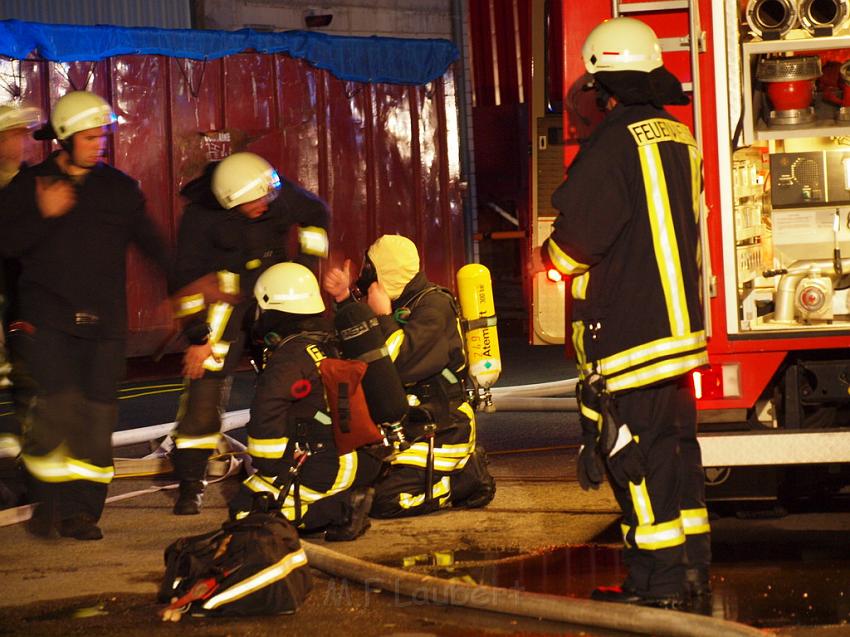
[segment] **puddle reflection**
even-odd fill
[[[696,612],[763,628],[801,625],[850,624],[850,547],[803,549],[795,545],[783,546],[773,543],[768,550],[747,550],[746,546],[736,545],[734,551],[721,545],[715,548],[715,561],[712,567],[712,594],[710,602]],[[619,547],[595,545],[559,547],[520,555],[514,551],[445,550],[412,556],[392,565],[444,578],[542,593],[587,598],[594,587],[620,584],[626,578]]]

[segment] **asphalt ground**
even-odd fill
[[[239,485],[236,477],[211,484],[201,516],[175,517],[170,512],[175,496],[168,475],[160,478],[121,478],[110,486],[110,497],[144,490],[145,494],[109,502],[101,522],[106,537],[98,542],[80,542],[68,539],[35,540],[19,524],[0,527],[0,635],[276,635],[282,633],[297,635],[496,635],[503,634],[614,635],[607,631],[428,603],[423,599],[384,592],[316,572],[313,591],[296,615],[228,620],[185,618],[178,624],[164,624],[158,619],[155,592],[163,575],[163,550],[174,539],[213,530],[226,518],[226,502]],[[498,482],[496,499],[485,509],[447,511],[408,520],[373,520],[371,529],[357,541],[326,546],[352,556],[387,565],[410,564],[413,571],[526,590],[584,598],[594,586],[620,583],[624,574],[618,560],[618,508],[608,487],[586,494],[576,484],[574,467],[579,431],[574,415],[538,412],[479,414],[479,438],[491,453],[491,469]],[[850,576],[846,570],[850,513],[840,509],[829,513],[802,512],[779,519],[739,519],[733,516],[713,520],[713,539],[719,560],[712,575],[716,593],[705,615],[762,624],[776,635],[823,636],[849,634]],[[504,342],[505,373],[499,385],[525,384],[573,376],[573,368],[556,347],[527,348],[520,342]],[[173,421],[177,392],[167,379],[144,377],[125,387],[139,396],[121,401],[122,427],[132,423],[147,425]],[[250,399],[252,379],[246,372],[235,383],[230,408],[244,408]],[[800,555],[823,559],[802,563]],[[816,614],[807,607],[830,609]]]

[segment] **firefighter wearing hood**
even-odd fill
[[[363,297],[377,316],[386,340],[386,346],[404,385],[411,407],[406,429],[407,438],[412,444],[395,455],[384,478],[377,483],[371,517],[386,518],[418,515],[449,507],[481,507],[490,502],[495,494],[495,484],[487,469],[487,461],[483,448],[476,445],[476,426],[473,408],[466,400],[463,384],[467,365],[456,301],[450,292],[430,282],[420,268],[420,258],[415,244],[408,238],[398,235],[383,235],[367,251],[353,295]],[[353,302],[347,269],[330,269],[324,280],[325,289],[339,303]],[[434,425],[433,443],[429,442],[429,425]]]
[[[646,24],[631,18],[615,18],[598,25],[589,35],[581,52],[606,116],[581,149],[551,200],[559,213],[550,238],[542,246],[542,259],[570,278],[573,301],[573,337],[581,381],[579,394],[583,435],[577,470],[582,488],[598,488],[606,473],[623,512],[624,559],[628,573],[622,586],[594,590],[593,599],[656,606],[674,606],[709,593],[710,542],[700,453],[696,438],[696,407],[689,372],[707,363],[700,288],[699,205],[702,183],[700,150],[689,129],[664,110],[664,104],[688,104],[679,82],[664,68],[658,38]]]
[[[254,311],[253,288],[258,278],[269,266],[287,260],[286,246],[291,225],[299,226],[300,253],[296,259],[316,269],[318,258],[327,254],[326,230],[329,217],[326,205],[311,193],[280,177],[275,169],[263,158],[253,153],[240,152],[207,166],[202,175],[185,186],[181,193],[187,201],[178,232],[175,274],[173,282],[176,317],[182,321],[184,335],[189,343],[183,358],[184,390],[180,398],[172,462],[181,487],[173,511],[176,515],[191,515],[200,513],[207,462],[220,440],[221,415],[226,408],[232,375],[242,356],[246,339],[246,323],[252,320]],[[212,277],[223,300],[212,302],[208,295],[197,292],[197,282]]]

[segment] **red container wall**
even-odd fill
[[[204,134],[214,131],[230,133],[230,151],[250,150],[267,158],[283,175],[320,195],[332,208],[330,263],[337,265],[350,256],[358,268],[364,251],[379,233],[405,233],[420,247],[424,271],[433,281],[454,288],[454,273],[464,262],[457,117],[452,69],[441,79],[421,87],[347,82],[288,56],[244,53],[206,62],[156,56],[122,56],[96,63],[57,64],[40,61],[0,60],[0,72],[7,81],[0,90],[19,86],[26,100],[49,111],[49,105],[69,90],[89,88],[110,100],[120,121],[110,149],[110,162],[140,181],[151,215],[172,242],[182,207],[179,190],[200,173],[208,158]],[[151,354],[172,327],[163,277],[149,266],[141,256],[132,251],[128,258],[129,355]],[[30,160],[38,161],[49,151],[47,145],[32,149]]]

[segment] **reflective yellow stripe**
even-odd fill
[[[321,424],[326,425],[331,425],[332,421],[331,417],[327,414],[321,411],[317,411],[314,415],[314,419]]]
[[[240,283],[239,274],[227,270],[217,271],[217,278],[219,289],[223,292],[227,294],[235,295],[239,294],[239,287]]]
[[[632,548],[632,546],[628,539],[628,534],[631,528],[628,525],[621,523],[621,532],[623,540],[624,545],[628,548]]]
[[[587,359],[584,347],[584,338],[585,326],[582,321],[575,321],[572,323],[573,337],[573,343],[576,354],[576,359],[580,375],[580,376],[584,376],[585,370],[588,366]]]
[[[697,509],[686,509],[681,511],[682,521],[685,535],[694,535],[708,533],[710,532],[710,527],[708,513],[706,508],[699,508]]]
[[[328,256],[328,239],[325,230],[316,226],[306,226],[298,228],[298,236],[301,252],[310,255],[319,256],[325,258]]]
[[[651,502],[646,486],[645,478],[640,484],[629,482],[629,489],[633,505],[640,526],[651,525],[655,520]]]
[[[23,455],[22,459],[29,472],[40,481],[54,483],[81,480],[109,484],[114,476],[114,466],[108,466],[104,467],[91,464],[78,459],[67,457],[60,451],[55,451],[46,456],[35,456]]]
[[[706,345],[705,334],[703,330],[680,336],[672,336],[645,343],[603,358],[598,361],[598,371],[604,376],[609,377],[633,367],[637,367],[654,359],[670,356],[702,348]],[[591,372],[590,366],[585,360],[582,366],[585,373]]]
[[[602,418],[600,413],[587,406],[580,402],[580,411],[583,416],[597,425],[597,429],[601,430]]]
[[[666,180],[658,146],[653,144],[639,147],[639,152],[642,169],[656,261],[663,287],[671,334],[677,336],[686,334],[690,328],[690,321],[682,276],[681,265],[676,234],[673,223]]]
[[[607,379],[606,385],[609,391],[614,392],[635,388],[677,377],[695,368],[708,364],[708,356],[705,350],[695,353],[665,360],[629,373]]]
[[[178,433],[174,437],[175,446],[179,449],[216,449],[221,435],[218,433],[202,436],[192,437],[194,436],[185,436]]]
[[[66,458],[62,452],[55,451],[45,456],[32,456],[25,454],[22,455],[22,459],[27,469],[34,477],[43,482],[65,482],[70,480],[70,472],[67,466]]]
[[[220,593],[212,597],[204,603],[203,608],[208,609],[214,609],[225,604],[235,601],[286,577],[295,569],[307,565],[307,557],[302,548],[287,555],[275,564],[262,570]]]
[[[700,198],[702,177],[701,173],[702,163],[699,151],[695,146],[689,146],[689,150],[691,181],[692,202],[694,219],[695,223],[700,223]]]
[[[402,329],[398,329],[391,334],[387,339],[385,344],[390,357],[394,363],[397,358],[401,347],[405,337],[404,333]]]
[[[458,445],[447,445],[434,448],[434,469],[443,472],[452,472],[464,466],[474,448],[474,444],[467,443]],[[403,452],[399,454],[392,460],[391,464],[413,466],[421,468],[427,468],[428,452],[428,444],[424,442],[417,442]]]
[[[114,466],[101,467],[72,458],[67,458],[68,471],[71,479],[78,479],[101,483],[109,484],[112,480],[114,476]]]
[[[210,330],[209,340],[214,343],[220,340],[227,325],[228,320],[232,312],[233,306],[229,304],[217,302],[211,305],[208,311],[208,322]]]
[[[572,298],[576,300],[586,300],[586,294],[589,281],[590,272],[589,271],[572,279],[571,290]]]
[[[448,504],[450,489],[450,476],[444,476],[440,481],[434,484],[432,490],[432,498],[438,501],[440,508]],[[415,495],[407,493],[399,493],[399,504],[401,508],[408,509],[417,507],[424,503],[425,499],[425,493]]]
[[[285,452],[289,439],[285,437],[269,439],[259,439],[248,436],[248,440],[247,449],[249,454],[256,457],[267,458],[281,458]]]
[[[251,259],[245,263],[245,269],[250,271],[261,267],[262,263],[261,259]]]
[[[182,318],[201,311],[205,306],[205,300],[203,294],[200,293],[192,295],[186,296],[180,298],[175,313],[175,318]]]
[[[685,542],[685,536],[682,524],[681,517],[671,521],[655,525],[639,525],[635,530],[635,541],[638,548],[646,550],[657,550],[680,545]]]
[[[11,434],[0,434],[0,458],[14,458],[21,454],[21,442],[18,436]]]
[[[555,242],[551,237],[546,243],[550,259],[559,272],[569,275],[575,275],[584,273],[589,269],[589,265],[578,262],[565,253]]]
[[[299,496],[301,503],[301,517],[305,515],[310,505],[320,500],[337,494],[351,488],[357,473],[358,461],[356,451],[340,456],[337,473],[333,484],[328,491],[323,492],[312,489],[303,485],[299,485]],[[277,476],[265,476],[255,473],[242,483],[253,492],[268,492],[276,499],[280,497],[280,490],[273,484]],[[295,521],[295,499],[291,490],[283,502],[282,511],[285,517],[291,521]]]

